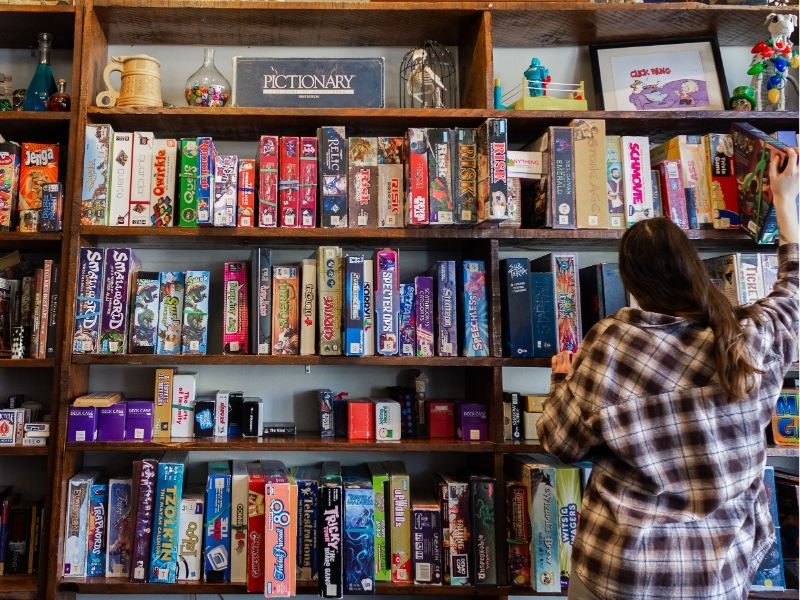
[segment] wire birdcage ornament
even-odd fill
[[[428,40],[421,46],[411,49],[404,55],[400,68],[400,108],[455,108],[457,95],[455,65],[452,55],[446,48],[437,42]]]

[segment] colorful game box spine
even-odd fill
[[[662,209],[663,215],[682,229],[689,229],[689,219],[685,192],[682,179],[680,160],[665,160],[654,166],[659,170],[659,177],[661,193]]]
[[[435,282],[436,300],[435,322],[436,330],[436,356],[458,356],[457,315],[456,270],[455,261],[449,260],[436,262],[436,278]]]
[[[317,391],[320,411],[320,438],[331,438],[335,437],[333,406],[334,399],[332,390],[327,389],[322,389]]]
[[[267,248],[254,248],[251,252],[251,281],[255,291],[251,296],[251,311],[255,318],[252,334],[251,346],[257,355],[269,355],[271,348],[272,302],[272,271],[271,250]]]
[[[612,135],[607,135],[605,144],[606,158],[606,179],[607,200],[609,219],[609,229],[622,229],[626,228],[625,207],[625,191],[622,178],[622,152],[620,136]]]
[[[230,411],[230,391],[217,391],[215,397],[214,414],[213,437],[219,439],[227,438],[228,430],[228,423]]]
[[[209,462],[206,489],[206,507],[204,533],[204,581],[208,583],[230,583],[231,571],[231,474],[229,462]]]
[[[195,407],[196,397],[196,374],[190,373],[177,373],[173,375],[173,386],[170,431],[171,438],[191,438],[193,434],[193,415]]]
[[[133,159],[133,134],[129,132],[115,132],[112,139],[110,169],[109,213],[108,218],[108,224],[112,226],[125,226],[129,225],[131,187],[132,183]]]
[[[364,259],[363,295],[364,321],[364,356],[375,356],[375,290],[375,281],[374,276],[375,272],[373,259]]]
[[[635,223],[653,216],[653,195],[650,172],[649,138],[640,136],[622,136],[623,179],[625,191],[627,226],[631,226]]]
[[[256,161],[253,159],[239,158],[239,164],[236,195],[237,199],[237,205],[236,212],[237,216],[236,225],[239,227],[254,227],[256,223],[255,214],[256,172]]]
[[[224,354],[247,354],[249,341],[248,326],[248,297],[247,262],[225,262],[224,267],[224,311],[223,342]]]
[[[157,461],[153,459],[134,460],[132,481],[133,485],[132,509],[133,511],[132,520],[130,581],[142,583],[146,581],[150,556],[150,547],[153,519],[154,502],[158,467]]]
[[[318,467],[297,467],[293,473],[298,489],[298,516],[297,525],[298,529],[297,538],[298,542],[297,553],[297,580],[302,581],[317,581],[318,575],[318,544],[319,478],[320,472]]]
[[[0,231],[10,231],[12,223],[12,214],[15,210],[19,186],[20,158],[20,147],[15,143],[0,143]],[[86,160],[90,160],[89,151],[87,147]],[[90,142],[87,137],[87,144]]]
[[[469,522],[469,486],[466,482],[456,481],[442,474],[439,489],[440,507],[442,512],[443,534],[445,557],[444,580],[451,585],[468,585],[470,581],[469,560],[470,529]]]
[[[216,159],[218,152],[211,137],[197,137],[198,174],[197,201],[197,225],[213,225],[213,203],[215,199],[215,169]]]
[[[557,592],[561,589],[560,576],[560,566],[559,537],[556,483],[556,471],[554,467],[545,465],[530,465],[531,477],[529,488],[531,506],[533,561],[534,571],[531,575],[532,584],[535,581],[535,592]],[[535,471],[539,471],[542,475],[536,475]]]
[[[798,408],[799,401],[798,390],[794,389],[783,389],[779,396],[772,414],[771,423],[772,432],[775,443],[780,446],[798,445],[798,422],[800,419],[800,412]]]
[[[760,244],[771,244],[777,240],[778,230],[772,199],[772,192],[769,182],[769,164],[773,152],[785,155],[785,145],[747,123],[734,123],[731,133],[734,145],[734,170],[738,184],[739,194],[738,198],[741,227]]]
[[[214,196],[212,214],[212,225],[219,227],[234,227],[237,223],[236,215],[238,175],[238,155],[219,155],[215,156],[214,169]]]
[[[575,172],[573,132],[571,127],[550,127],[550,149],[549,208],[551,215],[552,227],[556,229],[571,229],[576,228]]]
[[[177,568],[176,580],[181,581],[200,581],[202,574],[202,567],[203,555],[202,551],[203,533],[204,497],[199,493],[190,493],[183,496],[180,507]]]
[[[359,467],[343,467],[342,472],[344,495],[344,579],[344,591],[348,594],[372,594],[375,590],[374,518],[374,498],[371,481],[366,471]]]
[[[317,265],[315,259],[303,259],[302,264],[300,305],[300,341],[299,354],[304,355],[315,355],[316,343],[317,299],[316,295],[317,281]]]
[[[299,355],[300,339],[299,295],[300,283],[297,266],[273,266],[272,288],[273,292],[272,355]]]
[[[102,307],[102,292],[104,269],[104,252],[102,248],[88,247],[81,247],[79,257],[76,296],[75,319],[73,334],[73,353],[97,353],[99,349],[99,340],[101,327]]]
[[[414,226],[427,225],[429,221],[429,195],[427,145],[427,129],[415,128],[409,128],[405,137],[406,155],[405,171],[406,189],[405,226]]]
[[[477,220],[477,189],[478,159],[476,139],[477,131],[473,128],[456,128],[454,133],[455,139],[455,150],[453,159],[454,205],[453,213],[454,223],[464,225],[475,224]]]
[[[296,595],[296,571],[298,490],[296,482],[283,464],[278,461],[263,461],[265,477],[265,531],[264,544],[266,549],[265,556],[265,571],[264,593],[265,597],[288,597]]]
[[[384,248],[375,251],[375,286],[374,301],[376,350],[378,355],[397,355],[399,351],[399,326],[398,322],[399,302],[399,252],[394,249]]]
[[[318,305],[318,319],[319,327],[318,354],[323,355],[342,355],[342,333],[341,329],[343,290],[342,280],[343,276],[343,261],[341,248],[332,246],[320,246],[317,251]]]
[[[506,157],[507,149],[507,124],[505,118],[490,118],[477,130],[477,146],[479,155],[478,166],[477,222],[482,223],[488,221],[502,221],[508,218],[508,208],[507,204],[508,190]]]
[[[567,351],[575,352],[581,340],[581,323],[579,307],[579,290],[577,266],[577,256],[573,254],[549,254],[531,262],[531,270],[537,272],[548,272],[553,275],[555,283],[554,287],[555,305],[556,329],[558,333],[556,352]]]
[[[172,416],[172,405],[174,378],[175,372],[173,368],[156,368],[155,373],[154,400],[154,413],[153,438],[156,440],[168,440],[170,435]]]
[[[71,478],[68,483],[64,541],[63,572],[64,577],[82,577],[86,575],[88,549],[88,533],[90,494],[91,487],[99,476],[98,471],[82,471]]]
[[[106,564],[104,576],[109,577],[128,577],[130,573],[131,555],[131,539],[130,534],[132,526],[132,480],[110,478],[108,484],[108,511],[106,551]]]
[[[185,282],[185,272],[174,272],[168,271],[160,273],[160,282],[159,305],[157,354],[180,354]]]
[[[416,356],[416,310],[415,285],[411,284],[399,284],[399,307],[400,311],[398,317],[399,343],[399,356]]]
[[[530,268],[527,259],[523,258],[502,259],[500,263],[501,297],[503,301],[502,308],[502,322],[504,355],[517,358],[533,356],[533,333],[531,309]]]
[[[738,210],[738,192],[736,178],[734,172],[734,152],[733,141],[730,134],[712,134],[705,135],[703,142],[706,153],[707,178],[710,188],[714,229],[738,229],[740,222]]]
[[[246,464],[248,476],[247,532],[247,591],[262,593],[264,589],[264,571],[265,549],[264,544],[265,522],[265,481],[263,469],[260,462],[250,462]]]
[[[154,502],[150,566],[148,583],[175,583],[177,573],[178,527],[183,488],[185,453],[167,453],[158,464],[158,473]]]
[[[278,227],[278,154],[279,140],[278,136],[262,135],[260,139],[258,154],[259,159],[258,170],[259,181],[258,194],[258,227]]]
[[[184,227],[197,227],[199,173],[197,138],[182,138],[180,142],[180,169],[179,173],[178,224]]]
[[[426,129],[429,176],[429,221],[431,225],[451,225],[455,223],[454,214],[453,155],[453,131],[449,129],[433,128]]]
[[[464,260],[462,264],[461,281],[461,313],[463,318],[462,355],[469,357],[488,357],[490,344],[488,332],[488,304],[486,284],[486,269],[484,261]]]
[[[469,497],[471,521],[471,554],[472,563],[471,567],[472,575],[475,585],[497,585],[497,578],[495,516],[496,482],[493,478],[473,475],[470,479]]]
[[[402,461],[388,461],[383,463],[385,469],[389,477],[388,485],[385,486],[385,493],[388,497],[389,513],[390,517],[388,538],[390,542],[391,559],[390,563],[391,573],[391,579],[393,583],[409,583],[414,579],[411,570],[411,499],[410,480]]]
[[[532,272],[530,275],[531,287],[533,342],[533,356],[539,358],[549,358],[556,354],[556,328],[554,279],[551,273],[540,273]]]
[[[348,181],[348,227],[378,227],[378,171],[377,138],[351,137],[348,141],[349,154]]]
[[[326,598],[341,598],[343,594],[343,493],[342,485],[341,468],[338,462],[327,461],[322,463],[320,478],[320,533],[319,556],[319,584],[320,596]]]
[[[82,176],[82,187],[80,225],[108,225],[108,196],[110,184],[110,162],[112,137],[114,132],[110,125],[104,124],[87,124],[85,128],[84,158]]]
[[[368,462],[366,466],[370,474],[373,494],[374,514],[373,512],[374,536],[375,581],[391,581],[391,570],[390,566],[391,558],[388,546],[387,523],[389,512],[388,498],[386,494],[389,478],[381,462]]]
[[[25,219],[24,211],[41,211],[42,203],[42,191],[40,183],[59,181],[59,145],[54,143],[30,143],[26,142],[21,144],[20,173],[17,208],[20,214],[20,223]]]
[[[743,252],[737,254],[737,263],[739,271],[738,284],[739,290],[739,303],[743,305],[752,303],[764,297],[763,279],[761,263],[759,255],[755,253],[747,253]]]
[[[320,200],[321,226],[325,228],[348,226],[348,151],[345,127],[322,127],[318,129],[319,175],[322,185]]]
[[[566,587],[569,583],[571,571],[573,546],[576,535],[581,505],[581,491],[580,468],[560,465],[556,469],[556,499],[558,514],[558,527],[560,574],[562,587]]]
[[[177,139],[155,139],[153,149],[152,180],[150,194],[150,224],[157,227],[174,226],[176,218],[176,208],[175,196],[177,160]]]
[[[414,502],[412,509],[412,562],[415,584],[426,585],[437,585],[442,583],[443,577],[443,571],[442,554],[443,546],[441,520],[441,512],[436,502]]]
[[[105,265],[103,300],[103,314],[101,322],[100,353],[105,354],[123,354],[127,353],[129,306],[132,288],[132,280],[139,268],[140,263],[131,248],[106,248],[104,261]]]
[[[403,137],[378,137],[377,141],[378,149],[378,227],[402,227],[404,222],[403,209],[404,194],[403,147]]]
[[[606,191],[606,150],[605,121],[601,119],[576,119],[570,122],[573,132],[576,215],[576,224],[578,228],[608,228],[608,207]]]
[[[186,271],[185,276],[185,286],[183,308],[183,321],[181,350],[183,354],[193,354],[204,355],[207,351],[210,281],[210,271]]]
[[[364,260],[363,256],[346,255],[344,260],[345,264],[345,271],[344,320],[343,324],[344,330],[344,353],[348,356],[361,356],[364,352],[364,288],[363,284],[364,274]]]
[[[152,132],[140,132],[133,132],[133,143],[128,223],[132,226],[147,226],[151,224],[150,213],[150,199],[152,179],[154,136]]]
[[[300,169],[299,138],[291,136],[281,136],[279,140],[279,150],[280,154],[279,163],[279,227],[296,228],[300,226],[300,212],[299,208],[300,202],[299,185]]]
[[[316,137],[301,137],[300,169],[299,208],[299,227],[306,228],[313,228],[317,227],[318,165],[318,141]]]
[[[709,171],[705,146],[703,137],[695,135],[680,135],[650,149],[650,156],[653,163],[658,163],[668,159],[681,161],[681,173],[688,206],[691,227],[704,229],[713,227],[713,213],[710,183],[708,179]]]
[[[87,532],[88,544],[86,576],[91,577],[105,576],[106,558],[106,533],[107,525],[108,484],[91,484],[89,494],[88,534]]]
[[[508,582],[515,587],[527,587],[531,586],[530,527],[529,506],[527,488],[522,483],[508,481],[506,485],[506,534],[508,546]]]
[[[434,318],[433,277],[427,276],[415,276],[414,281],[415,307],[416,356],[427,357],[434,355]]]
[[[40,223],[40,230],[43,232],[56,232],[62,230],[63,198],[63,185],[59,182],[54,183],[46,183],[42,185],[42,209]],[[0,185],[2,182],[2,175],[0,172]],[[0,204],[2,204],[2,199],[0,199]],[[3,165],[0,165],[1,170]]]

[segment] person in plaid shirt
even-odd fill
[[[592,475],[584,497],[572,559],[569,599],[589,600],[682,598],[746,599],[753,575],[775,539],[763,479],[766,456],[764,433],[788,368],[797,357],[798,315],[798,217],[795,201],[798,191],[798,154],[792,150],[782,171],[776,158],[769,167],[780,236],[778,279],[771,295],[749,306],[734,307],[712,283],[696,251],[682,231],[667,219],[652,219],[635,224],[622,238],[619,262],[622,282],[642,308],[625,308],[595,325],[587,334],[577,354],[561,353],[554,357],[551,390],[536,429],[544,449],[567,463],[589,458],[593,461]]]

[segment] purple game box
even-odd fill
[[[464,441],[486,441],[488,438],[488,427],[487,408],[484,404],[466,403],[458,404],[456,409],[457,427],[457,436]]]
[[[100,353],[105,354],[126,354],[127,348],[128,332],[127,328],[132,282],[135,273],[139,270],[140,264],[134,252],[129,248],[106,248],[105,253],[105,271],[103,279],[103,299],[100,344]]]
[[[400,284],[399,289],[399,302],[400,310],[398,318],[399,334],[400,338],[399,351],[399,356],[415,356],[416,350],[416,337],[415,288],[413,284]]]
[[[457,331],[457,322],[456,267],[454,260],[436,262],[436,355],[441,356],[457,356],[458,352]]]
[[[122,402],[114,405],[106,407],[99,407],[97,410],[97,441],[103,442],[120,441],[124,441],[126,433],[126,406]]]
[[[433,290],[433,278],[429,276],[416,276],[414,280],[416,324],[416,356],[423,357],[434,356],[434,313]]]
[[[67,442],[95,442],[97,434],[97,424],[98,416],[96,407],[78,407],[70,406],[68,414],[67,433]]]
[[[126,411],[125,430],[126,432],[125,439],[129,441],[152,441],[154,410],[153,402],[144,400],[146,401],[128,401],[125,403]]]

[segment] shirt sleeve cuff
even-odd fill
[[[551,384],[556,383],[562,381],[566,378],[566,374],[562,373],[552,373],[551,376]]]

